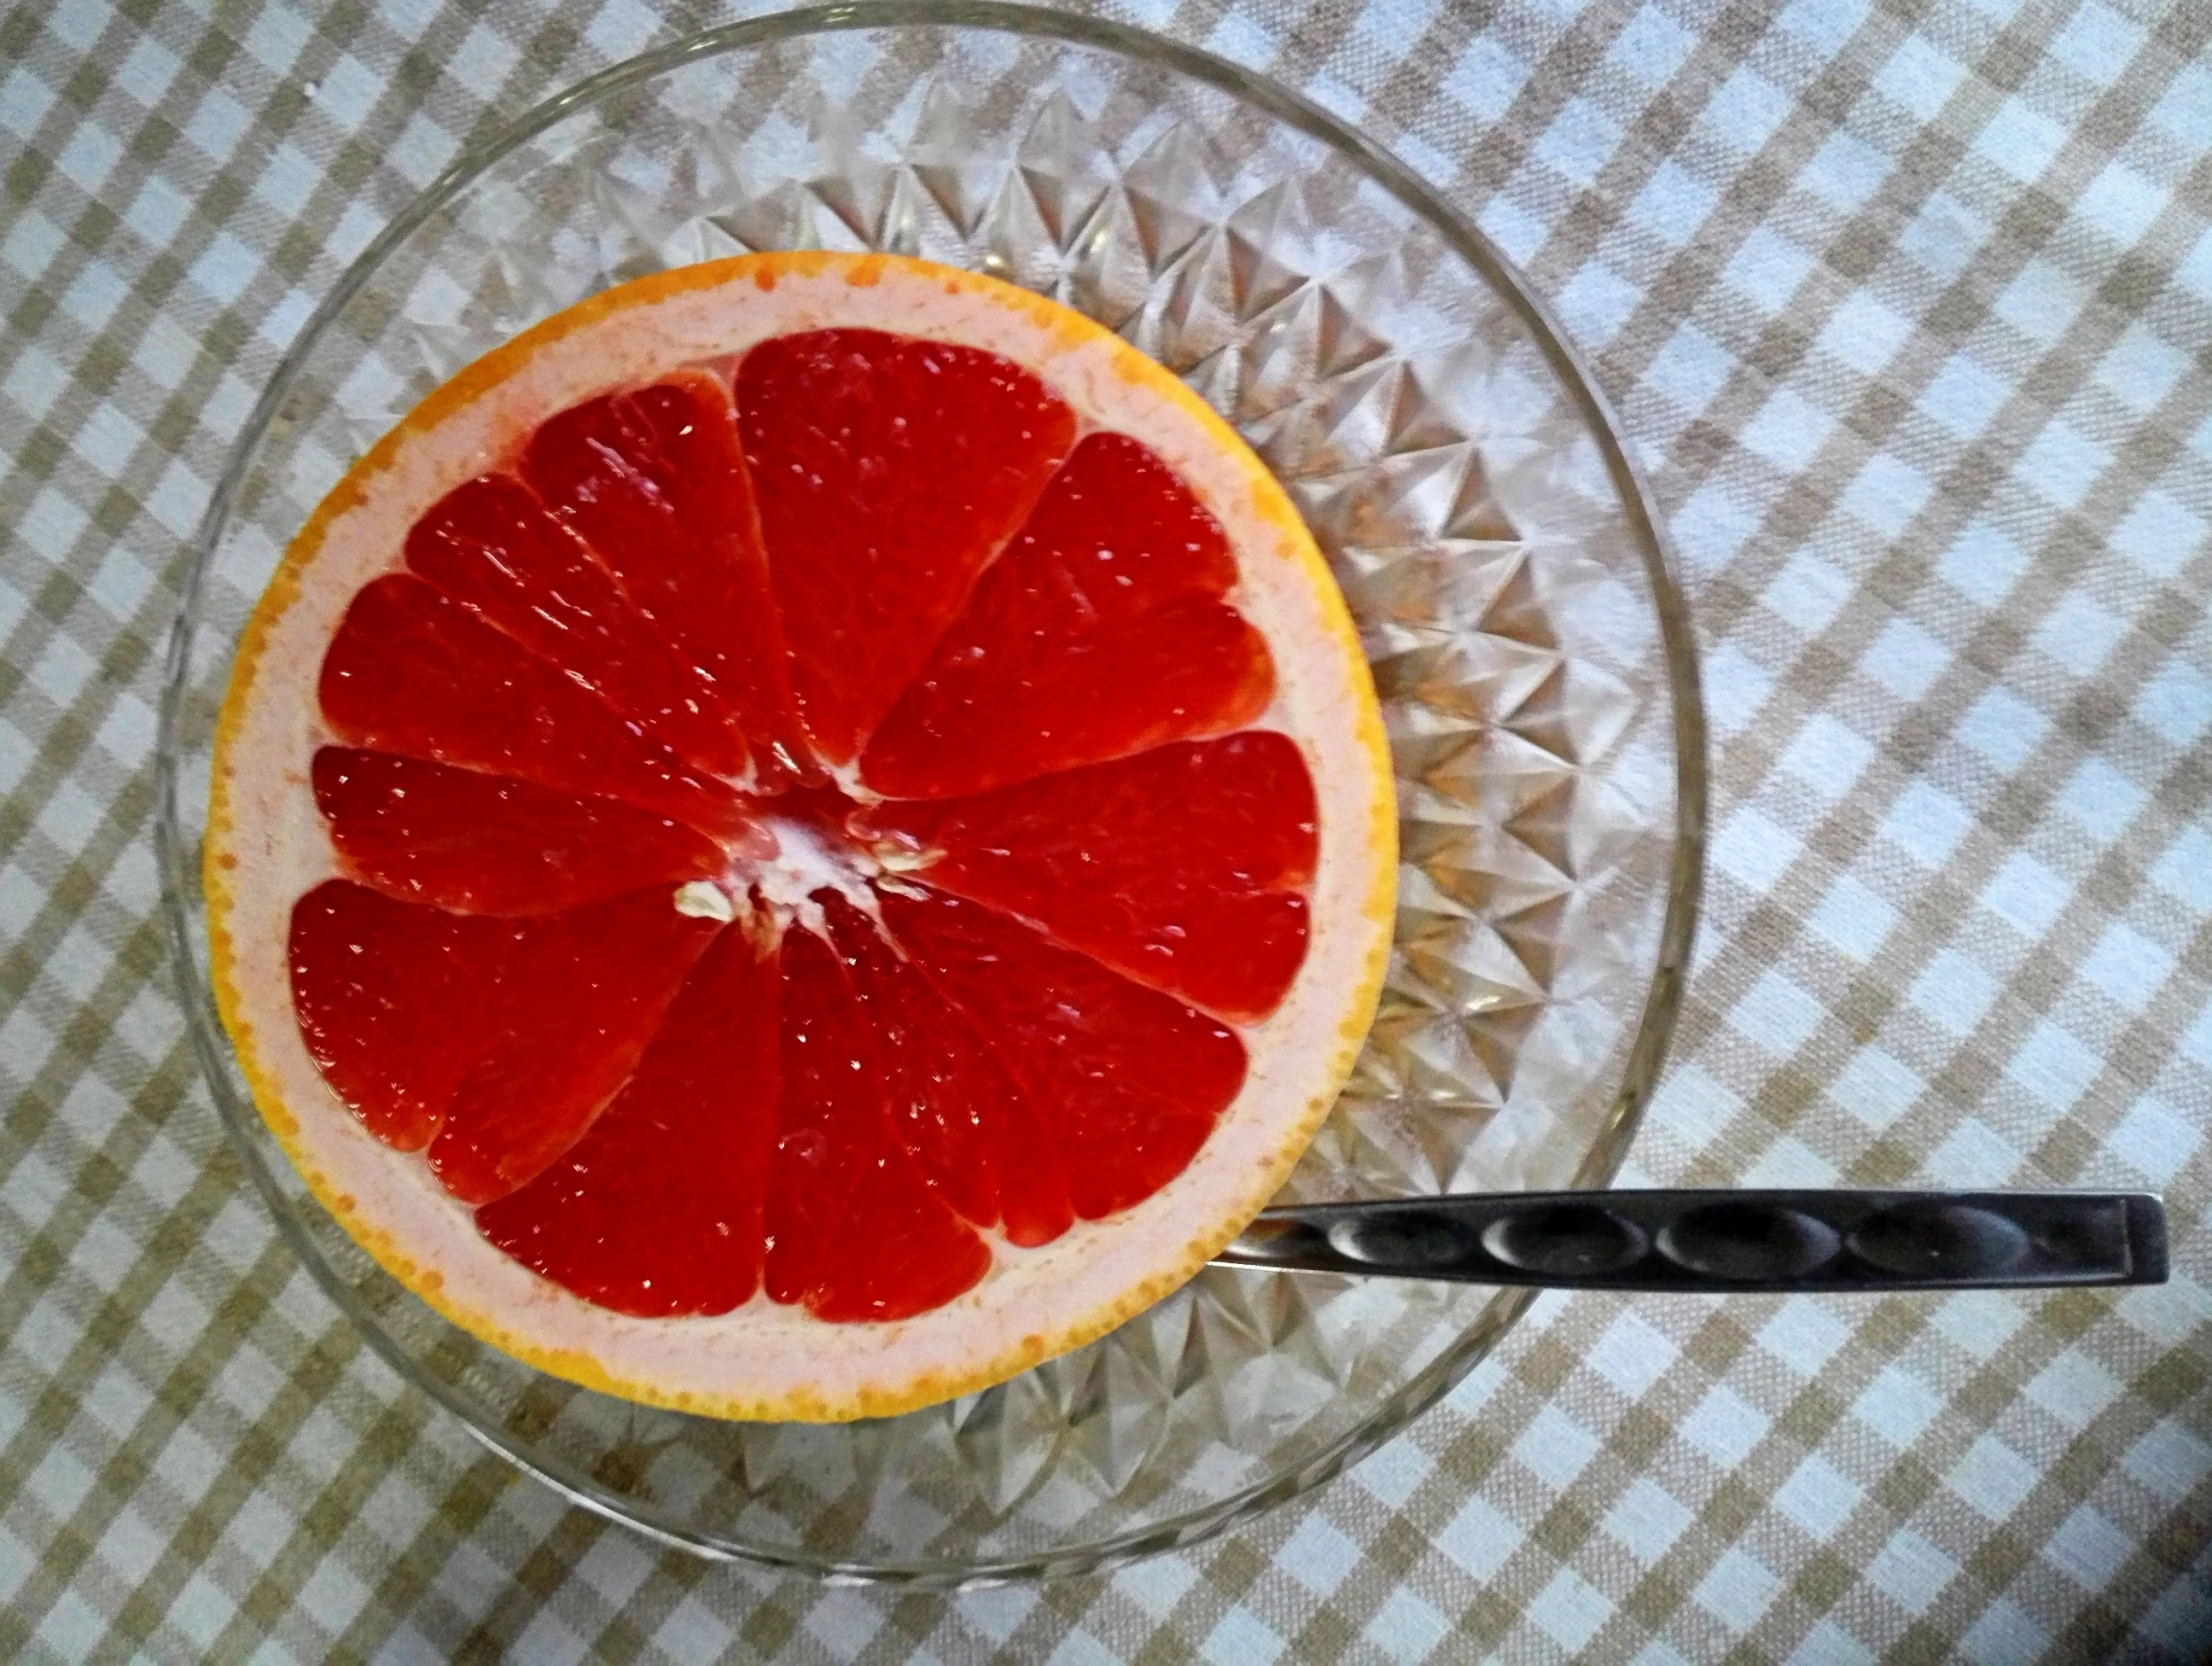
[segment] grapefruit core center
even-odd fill
[[[927,864],[896,849],[879,849],[852,832],[862,805],[832,788],[820,788],[779,798],[748,830],[753,836],[730,848],[720,874],[683,883],[674,892],[673,906],[684,915],[726,923],[751,922],[765,909],[767,935],[777,939],[794,922],[821,937],[829,930],[818,893],[831,892],[849,906],[874,916],[872,883],[896,866],[919,867]]]

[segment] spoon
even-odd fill
[[[2158,1284],[2167,1280],[2165,1216],[2160,1200],[2143,1193],[2070,1191],[1750,1190],[1719,1189],[1458,1194],[1269,1208],[1214,1260],[1216,1265],[1425,1278],[1484,1284],[1645,1291],[1749,1293]]]

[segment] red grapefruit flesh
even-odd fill
[[[821,938],[804,931],[787,934],[783,955],[782,1098],[778,1140],[769,1175],[767,1289],[772,1298],[830,1320],[899,1319],[940,1306],[977,1283],[991,1263],[990,1251],[932,1186],[898,1137],[887,1104],[881,1049],[842,964]]]
[[[550,508],[590,545],[658,633],[742,716],[764,785],[773,786],[792,770],[789,697],[747,468],[739,451],[728,386],[720,376],[685,371],[630,393],[596,399],[559,413],[537,429],[522,460],[523,473]]]
[[[1167,745],[1125,760],[1042,777],[973,798],[876,805],[859,820],[866,831],[920,854],[926,883],[1019,916],[1130,977],[1231,1020],[1261,1019],[1279,1003],[1303,960],[1307,936],[1306,895],[1316,860],[1316,810],[1310,778],[1294,744],[1277,732],[1249,731],[1216,739]]]
[[[792,684],[810,739],[829,763],[847,763],[910,681],[987,563],[1022,525],[1074,441],[1073,415],[1034,376],[994,354],[871,330],[830,330],[765,341],[741,361],[736,387],[744,449],[752,467],[778,604],[791,651]]]
[[[1034,1109],[993,1048],[916,962],[886,939],[876,922],[831,893],[820,897],[839,954],[876,1032],[888,1104],[902,1142],[926,1176],[964,1220],[981,1227],[1001,1225],[1012,1244],[1032,1246],[1055,1240],[1074,1219],[1057,1146],[1039,1125]]]
[[[575,1141],[627,1078],[693,960],[713,935],[712,923],[675,913],[660,887],[560,914],[515,919],[462,915],[400,902],[346,881],[329,881],[309,893],[293,911],[290,950],[292,992],[301,1030],[325,1075],[377,1136],[399,1149],[428,1149],[429,1164],[449,1192],[469,1203],[487,1202],[525,1183]]]
[[[324,746],[313,756],[313,790],[344,872],[399,900],[421,902],[464,915],[513,915],[557,912],[655,884],[675,885],[720,874],[728,860],[724,847],[689,827],[614,799],[575,796],[525,782],[383,752]],[[750,849],[759,840],[732,835]]]
[[[634,606],[588,545],[567,532],[528,488],[510,476],[490,474],[461,486],[416,523],[406,542],[407,565],[478,616],[601,697],[619,716],[632,720],[703,772],[731,777],[744,769],[749,753],[735,711],[715,681]]]
[[[431,583],[397,573],[365,585],[350,606],[322,664],[320,707],[334,737],[356,747],[501,774],[568,791],[603,794],[660,812],[708,833],[732,833],[745,824],[742,801],[728,784],[693,769],[664,746],[648,739],[562,670],[477,618]]]
[[[622,378],[579,346],[566,399],[521,393],[507,438],[454,443],[483,473],[427,471],[357,532],[303,533],[286,602],[268,601],[233,686],[208,867],[226,1014],[268,1106],[332,1097],[376,1142],[419,1166],[389,1173],[298,1117],[310,1180],[419,1290],[525,1357],[639,1397],[757,1416],[891,1411],[1007,1374],[1164,1294],[1265,1200],[1342,1079],[1381,975],[1390,857],[1386,767],[1365,669],[1302,531],[1264,472],[1156,366],[1047,305],[934,268],[790,257],[733,269],[726,308],[791,307],[790,325]],[[414,1173],[472,1210],[476,1249],[407,1197]],[[284,920],[277,996],[247,919]],[[423,410],[418,447],[499,395]],[[276,852],[304,785],[319,843]],[[708,1324],[689,1354],[627,1325]],[[950,333],[898,334],[848,321],[886,309]],[[850,1350],[831,1338],[854,1325],[897,1339]],[[317,589],[332,544],[355,577]],[[285,682],[313,690],[310,722],[284,703]]]
[[[1264,710],[1274,686],[1266,643],[1224,598],[1237,572],[1220,526],[1151,451],[1125,435],[1090,435],[1069,459],[1004,557],[984,576],[973,603],[889,715],[861,761],[869,787],[894,798],[971,793],[1058,769],[1123,756],[1167,741],[1244,727]]]
[[[499,926],[431,910],[411,917],[406,906],[349,882],[329,881],[306,894],[292,910],[289,944],[294,1012],[306,1046],[323,1077],[376,1138],[401,1151],[421,1150],[435,1136],[459,1081],[473,1062],[463,992],[490,1006],[490,991],[468,988],[464,973],[471,949],[492,943]]]
[[[573,1148],[531,1183],[477,1211],[485,1237],[547,1278],[602,1306],[643,1317],[725,1313],[749,1299],[760,1285],[763,1203],[781,1088],[778,1050],[781,976],[775,955],[763,956],[742,932],[722,932],[703,954],[628,1083]]]
[[[1247,1055],[1234,1032],[997,912],[961,899],[932,893],[916,900],[890,893],[880,898],[887,931],[993,1044],[1035,1104],[1064,1168],[1074,1213],[1093,1221],[1151,1195],[1183,1169],[1243,1082]]]

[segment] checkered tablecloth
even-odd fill
[[[39,0],[0,20],[0,1658],[1034,1661],[1435,1659],[2212,1659],[2212,229],[2212,6],[2009,5],[2008,0],[1492,5],[1463,0],[1152,0],[1117,12],[1276,75],[1352,118],[1460,201],[1556,304],[1625,414],[1677,542],[1705,656],[1717,792],[1708,913],[1674,1065],[1632,1157],[1634,1182],[2081,1184],[2160,1188],[2174,1211],[2174,1282],[2129,1293],[1873,1300],[1550,1298],[1449,1401],[1340,1481],[1244,1532],[1106,1578],[945,1598],[826,1588],[665,1554],[517,1477],[374,1360],[292,1261],[225,1147],[186,1048],[158,943],[148,825],[158,663],[190,532],[258,386],[342,263],[467,139],[598,66],[730,12],[620,0],[566,6]]]

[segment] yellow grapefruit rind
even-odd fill
[[[243,634],[217,732],[204,870],[216,1002],[264,1120],[315,1196],[382,1267],[448,1319],[518,1360],[580,1385],[648,1404],[730,1419],[832,1421],[895,1415],[988,1387],[1099,1337],[1176,1290],[1233,1239],[1278,1190],[1330,1110],[1371,1025],[1391,946],[1397,829],[1387,743],[1369,671],[1339,590],[1292,503],[1233,429],[1167,370],[1080,315],[995,279],[899,257],[804,252],[740,257],[659,273],[592,297],[484,356],[432,393],[358,462],[320,504],[283,557]],[[296,1032],[281,940],[291,901],[335,867],[307,785],[306,760],[321,737],[312,692],[320,654],[344,602],[376,571],[398,566],[400,534],[444,490],[506,460],[501,450],[565,404],[796,329],[835,323],[890,329],[1010,351],[1095,424],[1129,432],[1160,450],[1229,531],[1244,577],[1234,598],[1275,646],[1285,688],[1258,726],[1285,727],[1306,753],[1323,806],[1312,954],[1277,1015],[1245,1032],[1254,1067],[1244,1089],[1190,1169],[1146,1203],[1026,1252],[994,1240],[995,1268],[976,1290],[929,1314],[887,1325],[829,1325],[760,1298],[714,1319],[635,1320],[595,1307],[531,1274],[487,1244],[415,1157],[378,1145],[321,1082]],[[566,355],[592,365],[541,374],[563,341],[617,335],[615,352]],[[382,569],[363,550],[382,537]]]

